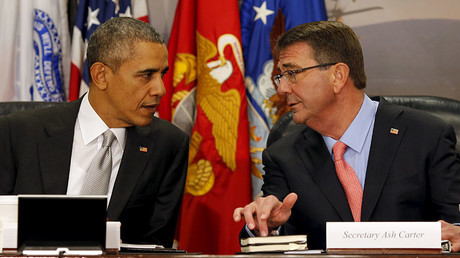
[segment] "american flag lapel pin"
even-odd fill
[[[395,128],[391,128],[390,131],[391,134],[397,135],[399,132],[399,130]]]
[[[143,146],[139,146],[139,151],[141,152],[145,152],[145,154],[148,150],[148,148]]]

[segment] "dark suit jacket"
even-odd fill
[[[124,243],[152,243],[163,244],[168,247],[172,245],[175,228],[185,183],[188,154],[188,136],[173,125],[155,117],[150,126],[127,128],[126,145],[108,209],[108,219],[121,222],[121,237]],[[65,194],[67,189],[75,122],[82,99],[70,103],[47,109],[28,111],[0,117],[0,194]],[[140,146],[146,147],[148,152],[139,151]]]
[[[456,137],[453,128],[437,118],[422,112],[391,104],[381,99],[376,115],[365,183],[362,206],[362,221],[431,221],[443,219],[449,222],[460,222],[459,204],[460,200],[460,170],[459,157],[455,150]],[[291,218],[281,229],[281,234],[307,234],[309,249],[325,249],[325,226],[327,221],[354,221],[342,186],[336,175],[334,164],[321,135],[306,126],[299,128],[293,133],[277,140],[264,151],[263,158],[265,172],[263,189],[264,195],[274,195],[281,200],[291,192],[297,193],[299,198],[293,208]],[[399,129],[398,134],[390,134],[390,128]]]

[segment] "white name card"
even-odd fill
[[[437,249],[441,248],[441,222],[327,222],[326,227],[326,245],[327,249],[365,249],[369,248],[378,249],[384,248],[389,249],[393,248],[398,249],[402,248],[421,249]]]

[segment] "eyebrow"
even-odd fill
[[[150,68],[143,70],[135,72],[138,74],[151,74],[155,73],[159,71],[159,69],[155,69]]]
[[[292,64],[293,63],[285,63],[287,64],[283,64],[282,67],[288,69],[295,69],[300,67],[300,66]],[[279,66],[277,67],[278,71],[282,71],[281,70]]]
[[[159,69],[151,68],[147,68],[149,69],[142,70],[137,72],[137,74],[152,74],[158,72],[159,72],[161,71]],[[160,72],[163,73],[163,74],[165,73],[169,70],[169,66],[167,67]]]

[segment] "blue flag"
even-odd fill
[[[248,107],[248,114],[250,125],[250,147],[252,162],[252,176],[253,198],[257,197],[260,193],[263,171],[261,161],[262,152],[265,146],[269,131],[273,125],[286,108],[276,93],[275,85],[272,80],[274,65],[272,53],[272,46],[280,34],[300,24],[321,20],[327,20],[327,17],[324,0],[243,0],[240,10],[243,52],[245,65],[245,81],[247,89]]]
[[[117,1],[107,0],[80,0],[78,7],[76,22],[73,30],[72,47],[72,62],[69,92],[69,100],[75,100],[85,92],[88,90],[89,80],[89,72],[87,68],[87,63],[85,54],[87,42],[94,31],[103,23],[113,17],[127,16],[130,17],[132,16],[131,0],[121,0]]]

